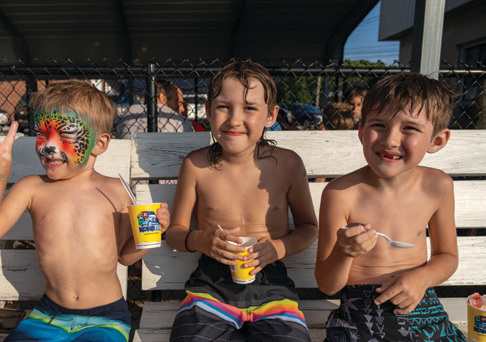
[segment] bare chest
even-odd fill
[[[288,188],[282,180],[276,179],[260,174],[248,174],[243,177],[236,177],[226,176],[214,177],[211,181],[198,183],[197,189],[198,203],[197,208],[198,218],[210,225],[217,223],[227,228],[234,227],[251,227],[256,230],[260,225],[266,232],[276,222],[283,219],[287,222],[288,210],[287,196]]]

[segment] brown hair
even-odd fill
[[[235,60],[223,67],[212,79],[209,85],[208,94],[208,106],[219,95],[222,89],[223,80],[233,78],[237,80],[244,86],[245,90],[244,96],[245,100],[249,90],[251,81],[256,80],[260,82],[264,89],[264,96],[265,102],[268,106],[268,115],[271,115],[277,103],[277,89],[274,81],[266,68],[257,63],[248,60],[244,61]],[[276,146],[276,141],[264,138],[265,128],[257,145],[256,154],[258,159],[268,157],[261,148],[266,146],[273,148]],[[212,166],[216,165],[221,156],[222,149],[219,143],[215,142],[210,147],[208,157]]]
[[[250,83],[252,80],[256,80],[260,82],[264,89],[264,94],[265,102],[268,106],[269,114],[272,112],[277,103],[277,91],[275,83],[267,69],[257,63],[247,60],[245,61],[234,61],[228,64],[224,67],[214,76],[209,85],[208,94],[208,101],[209,103],[219,95],[222,88],[222,84],[225,79],[233,78],[238,80],[246,88],[244,97],[246,100],[246,96],[250,88]]]
[[[326,129],[331,129],[342,130],[353,129],[355,126],[355,122],[353,118],[353,107],[345,102],[340,102],[336,103],[331,101],[324,109],[324,114],[328,123]]]
[[[157,94],[160,95],[160,93],[164,94],[166,98],[166,102],[167,101],[165,105],[176,112],[180,114],[179,111],[180,106],[179,97],[179,88],[169,81],[161,81],[157,83]]]
[[[365,123],[368,113],[373,112],[380,112],[385,106],[389,106],[394,115],[409,106],[412,113],[418,113],[424,109],[427,119],[433,123],[434,129],[433,135],[448,127],[454,106],[454,95],[443,85],[439,81],[431,79],[418,73],[402,73],[384,77],[380,80],[368,91],[363,104],[361,124]]]
[[[115,105],[109,97],[87,81],[81,80],[69,80],[52,83],[45,89],[32,94],[30,104],[35,111],[66,113],[73,112],[80,116],[85,116],[91,123],[96,132],[96,137],[98,137],[103,133],[110,133],[113,127],[113,121],[115,110]]]

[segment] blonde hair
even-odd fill
[[[102,133],[110,133],[113,127],[113,121],[115,110],[115,104],[109,97],[87,81],[81,80],[68,80],[52,83],[45,89],[32,94],[30,102],[31,107],[37,112],[54,112],[63,113],[74,112],[78,116],[86,118],[92,124],[98,138]]]

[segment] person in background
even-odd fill
[[[347,103],[343,102],[339,103],[334,102],[330,102],[326,106],[323,111],[325,120],[319,127],[319,129],[324,130],[349,130],[354,128],[356,123],[355,124],[354,116],[353,107]]]
[[[190,132],[194,131],[191,121],[178,112],[183,106],[182,102],[179,106],[179,99],[177,93],[177,89],[173,84],[171,87],[167,81],[159,81],[157,84],[157,132]],[[115,138],[120,139],[130,139],[133,133],[138,132],[147,132],[147,105],[135,104],[130,106],[125,114],[116,122],[115,133]],[[168,92],[173,90],[173,94]]]
[[[183,116],[187,118],[189,116],[187,103],[184,99],[182,90],[177,86],[166,80],[164,83],[165,94],[167,99],[166,105]],[[195,120],[190,119],[193,126],[194,132],[204,132],[205,130],[201,124]]]
[[[361,119],[362,113],[363,101],[367,93],[367,89],[361,86],[357,86],[350,89],[347,94],[346,98],[346,102],[352,107],[354,124],[354,128],[358,128],[359,122]]]

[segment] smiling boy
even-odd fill
[[[305,169],[301,159],[292,151],[275,147],[272,142],[264,138],[264,131],[273,125],[278,113],[275,84],[265,68],[253,62],[231,62],[217,73],[210,83],[206,110],[216,144],[191,152],[182,163],[172,210],[172,224],[166,234],[168,244],[180,251],[193,252],[197,250],[202,252],[198,267],[192,274],[186,285],[187,296],[180,308],[171,331],[171,341],[229,341],[233,331],[243,329],[249,341],[310,341],[309,333],[297,303],[298,297],[292,280],[287,276],[285,265],[279,260],[306,249],[317,238],[317,222],[314,212]],[[245,267],[255,267],[250,273],[256,276],[254,282],[244,285],[233,283],[229,265],[235,265],[237,259],[248,261]],[[243,257],[237,253],[245,250],[229,242],[242,243],[240,236],[248,236],[258,239],[258,243],[249,250],[249,255]],[[197,210],[198,230],[189,230],[194,206]],[[290,233],[288,213],[290,207],[296,229]]]
[[[36,150],[46,174],[41,176],[34,175],[25,177],[17,182],[0,202],[0,238],[10,229],[24,211],[28,210],[32,218],[34,238],[38,264],[46,280],[45,294],[30,315],[18,325],[6,341],[99,341],[128,341],[130,329],[130,317],[117,274],[117,262],[129,266],[144,256],[148,250],[139,250],[135,247],[126,207],[132,203],[119,179],[103,176],[94,170],[95,159],[108,148],[113,121],[114,104],[107,96],[85,81],[72,80],[54,83],[42,91],[33,94],[31,103],[35,111]],[[4,142],[0,144],[0,183],[2,194],[5,189],[12,164],[11,151],[17,126],[15,122]],[[165,203],[160,210],[159,216],[162,229],[166,229],[169,223],[169,214]]]
[[[330,314],[327,326],[327,337],[329,342],[340,336],[340,341],[439,341],[445,340],[464,341],[462,334],[450,322],[432,287],[448,279],[458,267],[458,257],[454,213],[453,181],[442,171],[418,165],[427,153],[434,153],[445,147],[450,135],[448,125],[454,104],[452,94],[439,82],[418,74],[399,74],[379,80],[365,97],[359,133],[367,166],[332,181],[323,191],[320,210],[319,241],[315,273],[319,288],[329,296],[341,291],[341,306]],[[411,243],[416,246],[408,249],[391,247],[376,232],[384,233],[394,240]],[[431,257],[427,260],[426,228],[430,234]]]

